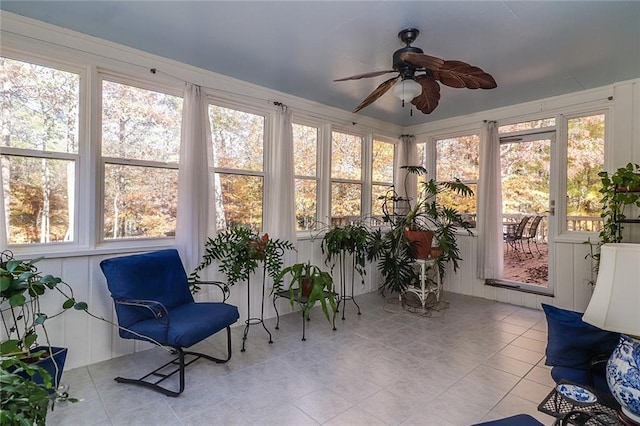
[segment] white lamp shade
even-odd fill
[[[403,80],[399,83],[394,86],[393,91],[394,95],[406,102],[410,102],[411,101],[422,92],[422,86],[414,80],[409,78]]]
[[[640,337],[640,244],[621,243],[619,244],[606,244],[601,247],[599,268],[597,280],[590,302],[583,316],[583,320],[601,329]]]

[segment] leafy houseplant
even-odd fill
[[[610,175],[605,171],[598,173],[601,179],[602,187],[600,191],[603,195],[601,201],[603,208],[601,215],[603,219],[603,227],[599,234],[600,244],[622,242],[622,237],[623,221],[627,218],[625,210],[629,206],[635,206],[640,208],[640,165],[629,163],[624,167],[620,168]]]
[[[284,250],[296,250],[291,242],[277,239],[270,239],[268,234],[260,235],[248,225],[236,224],[217,234],[215,238],[209,238],[205,245],[205,253],[200,264],[190,275],[189,279],[194,289],[199,289],[195,284],[200,278],[198,274],[214,261],[218,262],[219,271],[227,277],[228,283],[231,286],[240,281],[249,281],[250,276],[262,263],[263,267],[263,283],[267,274],[273,279],[275,284],[282,268]]]
[[[441,253],[437,259],[439,272],[442,280],[448,262],[452,263],[456,272],[461,260],[456,237],[457,230],[462,229],[472,236],[470,226],[456,209],[438,204],[437,195],[444,191],[452,191],[461,196],[470,196],[474,194],[470,188],[459,180],[439,182],[433,179],[421,183],[418,199],[412,206],[411,200],[400,196],[392,187],[383,198],[383,221],[389,225],[390,229],[384,232],[380,229],[371,232],[368,241],[368,260],[378,261],[378,267],[384,278],[383,287],[397,293],[403,293],[409,284],[419,279],[418,275],[413,266],[418,256],[416,243],[407,238],[407,230],[431,230]],[[402,166],[408,172],[405,178],[405,194],[408,176],[426,176],[427,172],[425,168],[420,166]]]
[[[318,266],[308,263],[297,263],[287,267],[282,270],[278,278],[278,288],[274,287],[274,291],[281,289],[281,283],[287,275],[291,278],[288,286],[289,300],[293,308],[296,291],[300,292],[299,304],[301,304],[304,317],[307,318],[310,310],[315,305],[316,301],[320,301],[322,309],[327,319],[331,321],[327,304],[327,299],[334,315],[337,311],[333,279],[329,273],[321,270]],[[324,296],[327,291],[328,297]]]
[[[247,281],[247,313],[248,317],[243,335],[243,344],[241,352],[245,352],[245,345],[250,325],[261,324],[269,336],[269,343],[272,343],[272,337],[264,322],[264,300],[267,275],[273,280],[274,287],[278,285],[279,276],[283,265],[283,258],[285,250],[296,250],[291,242],[277,239],[270,239],[268,234],[260,235],[248,225],[236,224],[217,234],[215,238],[209,238],[205,245],[205,253],[199,266],[189,276],[193,292],[198,290],[199,273],[214,261],[218,261],[219,271],[226,275],[229,286],[233,285],[239,281]],[[261,314],[259,318],[251,318],[251,291],[250,276],[261,264],[263,268],[262,285]]]
[[[10,251],[0,252],[0,311],[5,339],[0,342],[2,393],[2,414],[0,418],[2,424],[14,422],[21,423],[23,418],[36,421],[45,419],[49,401],[63,400],[78,401],[57,391],[64,361],[58,361],[57,354],[63,352],[66,357],[66,349],[52,347],[48,337],[45,322],[72,308],[86,312],[88,304],[74,300],[72,288],[58,277],[42,274],[34,264],[41,259],[27,260],[16,260]],[[43,313],[40,304],[40,298],[48,291],[55,291],[62,295],[64,300],[60,311],[53,315]],[[36,365],[42,361],[52,366],[50,372]],[[38,340],[40,331],[46,343],[38,347]],[[25,394],[30,395],[27,402],[21,397]]]
[[[331,273],[333,273],[335,266],[338,265],[339,277],[341,292],[342,300],[351,299],[358,308],[358,314],[360,314],[360,309],[354,298],[354,285],[356,272],[360,277],[363,286],[366,273],[365,265],[367,258],[368,249],[369,229],[361,222],[356,222],[343,226],[337,226],[332,228],[324,234],[321,244],[321,248],[322,252],[325,257],[324,261],[326,265],[331,265]],[[351,257],[351,267],[353,272],[351,275],[351,296],[346,296],[347,276],[347,256]],[[344,318],[344,307],[343,309],[343,320]]]
[[[590,245],[590,252],[587,256],[594,261],[593,271],[596,276],[599,269],[600,251],[600,246],[609,243],[622,243],[622,232],[624,223],[629,220],[627,216],[627,208],[632,205],[640,209],[640,165],[629,163],[624,167],[618,168],[614,173],[610,174],[606,171],[601,171],[598,175],[601,180],[602,187],[599,191],[602,195],[601,201],[602,211],[600,215],[603,220],[603,224],[597,243],[585,242]],[[595,285],[595,277],[590,283]]]
[[[332,271],[337,263],[341,269],[340,278],[344,279],[344,274],[346,255],[352,255],[352,264],[354,271],[358,273],[361,279],[363,284],[366,273],[365,264],[366,264],[369,230],[361,221],[347,225],[334,227],[324,234],[321,244],[321,248],[322,252],[325,257],[325,264],[331,264]]]

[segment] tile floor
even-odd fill
[[[393,299],[385,299],[376,292],[356,297],[363,313],[359,317],[352,302],[347,302],[346,320],[336,319],[338,330],[333,332],[320,311],[314,312],[308,325],[306,342],[301,341],[301,317],[295,313],[281,317],[280,330],[274,330],[275,319],[265,322],[272,332],[274,344],[268,345],[265,331],[259,326],[251,326],[246,352],[240,352],[243,326],[233,328],[233,358],[226,364],[216,364],[200,359],[187,370],[187,388],[179,398],[170,398],[146,389],[114,382],[116,375],[135,377],[149,365],[158,365],[168,355],[158,348],[67,371],[62,378],[73,396],[81,397],[84,401],[74,404],[58,404],[48,418],[47,425],[319,425],[466,425],[521,413],[531,414],[547,425],[554,424],[551,417],[537,411],[537,405],[553,387],[548,367],[544,366],[544,352],[546,344],[546,322],[543,312],[473,297],[445,293],[443,299],[449,307],[429,317],[408,313]],[[197,349],[220,357],[225,347],[224,336],[219,335],[199,344]]]

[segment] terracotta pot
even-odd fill
[[[432,240],[434,235],[433,231],[427,230],[405,230],[405,236],[411,243],[415,250],[416,258],[420,259],[424,259],[428,258],[430,253]]]
[[[302,297],[306,297],[308,298],[311,293],[313,289],[313,283],[311,279],[309,278],[304,278],[301,283],[300,288]]]

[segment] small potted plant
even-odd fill
[[[277,278],[278,286],[274,288],[274,292],[282,290],[282,282],[287,275],[291,279],[287,288],[289,292],[289,298],[292,308],[296,299],[300,303],[303,313],[305,319],[308,319],[309,312],[316,302],[320,301],[322,309],[328,321],[332,321],[327,304],[327,299],[333,315],[337,312],[337,308],[333,280],[331,276],[328,272],[322,271],[318,266],[308,263],[297,263],[283,269]],[[296,297],[298,293],[301,297]]]

